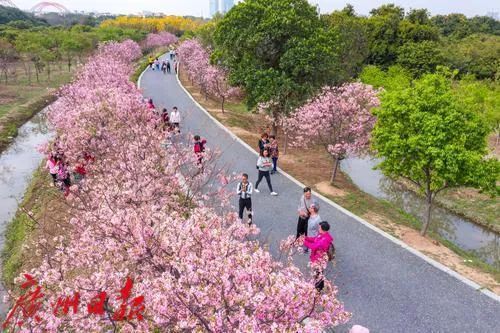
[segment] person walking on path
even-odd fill
[[[153,63],[154,65],[154,60],[152,56],[149,56],[148,60],[149,68],[153,70],[154,70]]]
[[[241,177],[241,182],[238,183],[237,188],[237,193],[239,197],[239,218],[242,222],[243,218],[243,214],[245,207],[248,214],[248,224],[251,225],[253,216],[252,213],[252,204],[251,197],[253,189],[252,184],[248,180],[248,174],[243,173]]]
[[[307,230],[309,215],[309,209],[312,203],[312,195],[311,188],[305,187],[303,190],[303,194],[299,202],[298,209],[298,216],[299,214],[297,225],[297,230],[296,239],[303,235],[307,236]]]
[[[171,66],[169,61],[167,61],[166,64],[167,73],[171,73]]]
[[[170,115],[170,121],[174,129],[177,133],[180,133],[180,127],[181,117],[177,107],[175,106],[174,105],[173,110]]]
[[[162,72],[165,74],[166,74],[167,70],[167,63],[164,61],[163,60],[161,67]]]
[[[315,282],[315,286],[318,291],[322,290],[324,286],[324,278],[323,274],[328,254],[329,249],[331,244],[333,244],[334,238],[329,234],[330,226],[327,221],[323,221],[318,225],[320,226],[318,235],[314,237],[305,237],[304,242],[304,246],[311,250],[310,256],[310,260],[312,264],[314,272]],[[321,261],[325,260],[325,262]]]
[[[154,61],[154,64],[157,70],[159,71],[160,69],[160,63],[158,58],[157,57]]]
[[[319,233],[319,226],[322,220],[319,214],[318,215],[319,209],[319,204],[317,201],[313,201],[309,208],[309,218],[307,224],[307,233],[306,233],[308,237],[314,237],[318,235]]]
[[[270,141],[269,146],[270,153],[273,163],[273,168],[271,172],[271,174],[273,174],[277,172],[277,163],[279,155],[279,150],[278,143],[274,135],[270,135],[272,136],[269,136]]]
[[[261,138],[258,143],[260,154],[261,156],[264,150],[264,149],[268,148],[269,142],[268,138],[268,134],[267,133],[263,133],[261,136]]]
[[[279,194],[275,192],[274,193],[272,186],[270,176],[270,171],[272,168],[272,161],[270,157],[269,156],[269,151],[266,149],[264,149],[259,157],[257,161],[258,177],[258,179],[255,185],[255,192],[259,193],[258,187],[263,177],[265,177],[270,191],[272,196],[276,196]]]

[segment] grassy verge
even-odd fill
[[[500,294],[500,270],[483,262],[474,254],[462,250],[455,245],[443,239],[438,235],[431,232],[427,238],[421,237],[418,233],[422,224],[418,219],[387,201],[378,199],[362,191],[354,185],[347,175],[341,172],[335,182],[334,186],[330,185],[328,179],[332,166],[332,162],[327,153],[320,148],[306,149],[289,149],[286,155],[283,154],[283,147],[281,147],[281,155],[279,161],[281,167],[300,181],[308,185],[345,208],[388,233],[400,239],[434,259],[464,275],[495,292]],[[194,98],[217,119],[252,147],[256,148],[260,133],[269,131],[266,120],[261,115],[248,112],[245,105],[236,101],[227,104],[226,111],[222,113],[218,102],[201,96],[197,87],[192,86],[190,82],[181,69],[181,81]],[[284,136],[278,133],[278,138]]]
[[[29,82],[23,70],[19,70],[20,75],[13,81],[4,82],[0,83],[0,152],[6,148],[17,134],[18,128],[37,113],[55,100],[55,92],[58,87],[69,82],[72,78],[73,72],[69,72],[65,66],[57,66],[52,67],[51,77],[50,81],[45,75],[40,75],[40,82],[33,81]]]
[[[30,235],[35,229],[35,224],[32,219],[38,220],[44,213],[43,209],[47,206],[50,196],[47,195],[48,188],[47,184],[50,184],[50,176],[40,167],[34,173],[30,184],[14,218],[7,227],[5,234],[5,244],[2,250],[2,278],[5,285],[10,289],[14,286],[13,282],[14,278],[18,276],[21,271],[24,255],[23,246]],[[28,215],[28,211],[31,216]]]

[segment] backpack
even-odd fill
[[[335,258],[335,247],[333,243],[334,242],[331,242],[327,251],[328,261],[333,261]]]
[[[204,152],[205,150],[205,146],[204,146],[206,142],[205,140],[201,140],[203,141],[195,142],[195,145],[198,145],[199,149],[199,152]]]

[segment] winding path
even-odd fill
[[[490,293],[476,290],[478,286],[419,253],[407,247],[399,241],[375,228],[327,200],[320,198],[320,215],[331,223],[338,253],[337,266],[329,276],[339,288],[339,297],[344,303],[347,310],[353,312],[353,318],[347,326],[338,328],[335,332],[347,332],[350,325],[359,324],[369,327],[372,332],[463,332],[500,333],[500,298]],[[218,148],[223,152],[220,159],[232,171],[249,173],[251,182],[256,182],[256,153],[225,130],[201,109],[184,90],[174,74],[164,75],[160,72],[147,70],[139,80],[145,96],[153,98],[157,107],[166,107],[170,110],[177,105],[183,117],[181,129],[207,138],[209,147]],[[277,254],[279,241],[296,232],[296,210],[302,191],[300,184],[282,174],[272,176],[273,186],[280,196],[270,197],[265,181],[260,187],[262,193],[254,193],[255,222],[261,229],[260,241],[268,244],[273,255]],[[302,255],[295,260],[301,268],[307,263],[307,257]],[[233,204],[238,205],[236,196]]]

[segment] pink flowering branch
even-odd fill
[[[171,33],[163,31],[164,32],[154,33],[149,33],[146,38],[144,42],[144,48],[148,49],[152,49],[157,47],[168,46],[177,43],[178,39],[176,36]]]
[[[286,127],[294,131],[293,146],[304,147],[321,144],[332,157],[334,164],[330,182],[334,181],[340,161],[348,156],[363,153],[369,146],[370,134],[375,122],[375,118],[369,110],[379,105],[377,91],[370,86],[359,83],[352,83],[337,87],[326,87],[316,96],[299,109],[290,117],[286,121]]]
[[[210,53],[196,40],[187,40],[182,43],[176,51],[191,81],[197,84],[207,99],[210,94],[220,100],[222,112],[224,112],[224,105],[228,99],[240,97],[243,94],[239,88],[231,86],[228,81],[228,73],[223,68],[216,66],[210,64]]]

